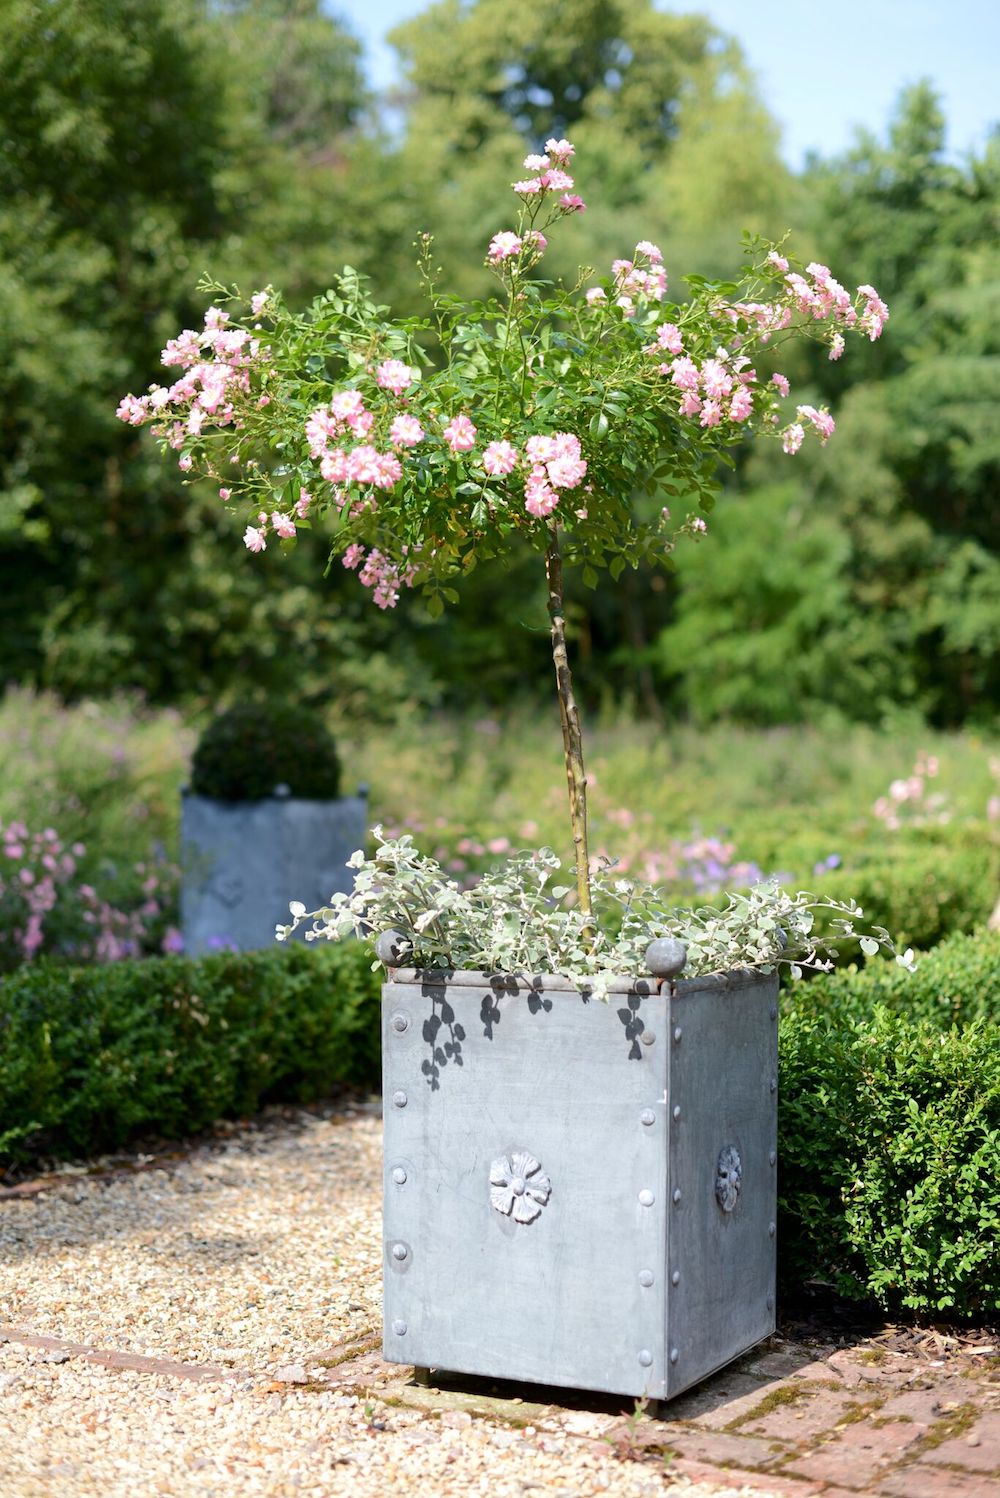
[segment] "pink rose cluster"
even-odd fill
[[[725,310],[733,322],[742,318],[754,325],[765,344],[776,333],[789,327],[796,312],[814,321],[829,322],[830,360],[838,360],[846,347],[842,329],[857,329],[873,341],[879,339],[889,317],[888,307],[871,285],[860,285],[854,298],[832,275],[829,268],[817,262],[808,264],[805,276],[790,270],[788,260],[773,250],[767,258],[770,265],[783,275],[784,294],[772,302],[736,303]]]
[[[540,199],[551,193],[560,193],[558,208],[565,213],[584,211],[586,205],[580,197],[572,192],[575,185],[574,179],[565,169],[575,153],[575,147],[566,139],[549,139],[545,144],[544,153],[528,155],[524,160],[524,169],[536,175],[512,183],[513,190],[521,197],[530,200]]]
[[[169,340],[160,356],[165,367],[180,367],[184,372],[170,387],[151,385],[149,394],[141,397],[126,395],[117,408],[117,417],[136,427],[155,420],[157,435],[165,436],[171,447],[180,451],[189,437],[198,438],[206,424],[221,428],[234,422],[233,396],[249,392],[252,367],[266,360],[269,353],[247,330],[227,328],[229,314],[212,306],[206,313],[203,331],[184,330],[177,338]],[[183,452],[178,464],[185,473],[193,467],[191,457]]]
[[[703,360],[700,365],[691,357],[677,350],[683,346],[678,329],[673,325],[664,323],[658,331],[657,341],[646,350],[658,358],[664,348],[679,354],[671,361],[658,364],[659,372],[668,377],[680,393],[681,415],[697,417],[702,428],[717,427],[724,421],[742,423],[748,419],[754,408],[752,386],[758,377],[748,357],[739,355],[734,356],[726,349],[719,347],[713,357]]]
[[[559,502],[559,490],[572,490],[582,483],[587,471],[587,462],[582,458],[580,440],[572,433],[557,433],[549,435],[533,435],[526,440],[523,457],[509,440],[493,441],[485,448],[482,458],[482,467],[492,477],[508,476],[521,464],[525,469],[525,510],[535,518],[544,519],[552,514]]]
[[[399,599],[401,586],[412,586],[416,569],[395,563],[376,548],[369,549],[366,556],[365,548],[358,543],[353,543],[345,550],[342,560],[343,566],[351,570],[359,570],[359,582],[372,590],[373,600],[378,607],[384,610],[395,607]],[[403,546],[404,555],[408,549]]]

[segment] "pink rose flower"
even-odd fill
[[[467,415],[461,414],[452,419],[445,428],[443,434],[446,441],[454,454],[471,450],[474,446],[477,433],[477,429]]]
[[[517,450],[508,440],[492,441],[485,449],[482,461],[485,471],[492,476],[502,476],[512,472],[517,462]]]

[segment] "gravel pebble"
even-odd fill
[[[73,1352],[0,1339],[0,1470],[4,1498],[332,1498],[376,1498],[406,1492],[521,1498],[526,1493],[656,1498],[665,1493],[733,1498],[762,1490],[712,1489],[670,1476],[668,1468],[619,1458],[591,1435],[590,1417],[569,1410],[555,1432],[465,1414],[395,1406],[380,1397],[377,1377],[370,1388],[337,1387],[331,1380],[374,1363],[340,1363],[336,1348],[371,1343],[380,1326],[380,1223],[381,1125],[370,1113],[322,1115],[279,1112],[224,1143],[198,1147],[187,1159],[134,1173],[81,1177],[71,1185],[0,1203],[0,1324],[75,1345]],[[201,1365],[201,1379],[99,1364],[79,1346]]]

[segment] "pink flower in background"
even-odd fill
[[[512,184],[513,190],[520,195],[527,196],[535,195],[541,192],[543,184],[540,177],[535,177],[519,181]]]
[[[247,526],[243,539],[247,549],[255,554],[267,550],[264,530],[250,526]]]
[[[647,240],[640,240],[636,246],[636,253],[645,255],[651,261],[655,263],[660,263],[663,259],[662,253],[658,246]]]
[[[700,517],[695,517],[690,523],[692,530],[702,534],[707,533],[707,523]]]
[[[350,452],[347,457],[347,475],[350,480],[364,486],[375,485],[379,482],[380,472],[380,454],[371,444],[362,444]]]
[[[295,505],[295,512],[298,518],[303,519],[305,518],[312,502],[312,495],[304,488],[300,488],[300,495]]]
[[[558,140],[550,138],[545,144],[545,149],[549,157],[560,165],[566,164],[575,154],[575,149],[571,143],[564,138]]]
[[[835,421],[827,410],[818,410],[810,405],[802,405],[797,408],[797,415],[808,420],[821,437],[821,442],[823,446],[834,433],[835,429]]]
[[[512,231],[501,231],[494,235],[489,245],[488,252],[488,258],[491,262],[496,263],[508,258],[519,255],[523,247],[523,239]]]
[[[551,165],[549,155],[530,154],[523,160],[523,165],[524,169],[530,172],[540,172],[546,169]]]
[[[697,392],[699,385],[699,372],[693,360],[689,357],[684,356],[675,360],[670,367],[672,383],[682,391]]]
[[[296,536],[296,527],[293,521],[288,515],[275,510],[271,515],[270,520],[275,533],[281,538],[288,539]]]
[[[772,250],[767,257],[767,262],[782,272],[787,272],[789,268],[789,261],[776,250]]]
[[[492,441],[485,449],[482,460],[485,471],[492,476],[500,476],[508,474],[513,470],[517,462],[517,450],[508,440]]]
[[[804,429],[800,423],[793,423],[787,427],[783,434],[782,447],[786,454],[793,455],[798,452],[804,439]]]
[[[599,287],[589,288],[585,295],[585,299],[590,306],[603,303],[607,300],[605,291]]]
[[[580,212],[585,211],[586,205],[584,201],[579,195],[566,193],[561,196],[559,207],[566,212]]]
[[[534,468],[525,486],[525,510],[537,518],[545,518],[553,512],[558,503],[558,492],[549,484],[545,467],[540,465]]]
[[[734,382],[732,376],[718,359],[709,359],[703,363],[700,373],[701,383],[705,393],[711,400],[716,400],[730,393]]]
[[[261,314],[267,304],[268,298],[268,291],[256,293],[251,297],[251,311],[256,316]]]
[[[717,399],[706,399],[703,404],[699,423],[703,427],[713,427],[720,424],[722,417],[721,407]]]
[[[702,408],[702,402],[700,397],[694,392],[689,392],[684,395],[680,407],[681,414],[689,416],[698,414]]]
[[[524,245],[532,249],[539,255],[547,248],[547,239],[540,231],[534,230],[529,230],[524,237]]]
[[[178,460],[178,467],[184,472],[190,471],[193,465],[193,458],[188,454],[183,454]]]
[[[320,471],[324,479],[331,484],[339,485],[349,481],[350,471],[347,452],[340,448],[336,448],[322,456],[320,464]]]
[[[390,439],[396,445],[412,447],[424,439],[424,433],[418,418],[408,414],[403,414],[396,417],[393,421],[390,428]]]
[[[828,357],[832,361],[839,360],[843,353],[845,348],[845,340],[842,334],[836,333],[832,336],[830,352]]]
[[[771,377],[771,382],[776,388],[782,397],[787,397],[791,388],[788,380],[782,373],[774,373]]]
[[[477,429],[467,415],[461,414],[454,417],[444,429],[443,436],[454,454],[469,451],[474,447],[477,433]]]
[[[731,419],[738,422],[746,420],[752,414],[753,404],[752,394],[742,384],[734,393],[729,409],[729,414]]]
[[[365,553],[364,547],[355,542],[348,546],[343,555],[342,562],[343,566],[349,570],[353,570],[357,569],[364,557]]]
[[[616,279],[621,279],[628,275],[634,268],[632,260],[618,259],[612,262],[612,273]]]
[[[395,394],[400,394],[412,384],[414,376],[414,372],[412,368],[401,361],[393,358],[383,361],[376,370],[376,382],[380,388],[386,389]]]
[[[676,325],[669,323],[663,323],[658,326],[656,332],[656,346],[678,356],[682,353],[683,345],[681,334]]]
[[[228,501],[231,497],[231,490],[222,486],[218,492],[220,498],[224,501]]]
[[[541,175],[541,184],[546,190],[563,191],[569,191],[575,186],[574,179],[570,175],[558,168],[550,168]]]
[[[859,320],[859,326],[867,333],[870,340],[874,341],[879,338],[889,317],[889,309],[871,285],[860,285],[858,289],[859,294],[866,298],[866,306]]]

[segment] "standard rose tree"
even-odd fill
[[[775,439],[790,456],[811,436],[825,444],[835,429],[828,410],[793,402],[788,380],[774,365],[788,339],[807,337],[823,341],[838,360],[851,334],[875,340],[889,313],[871,285],[850,293],[819,263],[797,270],[782,249],[753,238],[746,243],[750,264],[739,283],[711,283],[690,275],[686,300],[668,302],[668,277],[657,245],[643,240],[600,280],[585,270],[571,287],[542,279],[548,232],[586,208],[570,170],[575,149],[567,140],[548,140],[544,153],[529,155],[513,188],[518,204],[515,225],[495,232],[485,255],[499,288],[488,302],[463,304],[439,289],[429,238],[419,239],[419,266],[430,310],[427,318],[395,320],[371,299],[364,278],[348,267],[305,314],[292,314],[271,287],[244,302],[221,286],[208,288],[224,306],[210,306],[201,332],[187,330],[168,343],[162,358],[178,379],[121,402],[119,416],[133,425],[151,424],[187,475],[216,481],[223,503],[247,510],[244,544],[256,553],[323,517],[332,534],[332,550],[384,609],[396,606],[402,587],[420,588],[432,614],[458,599],[453,585],[485,558],[505,555],[514,541],[526,540],[543,555],[575,852],[577,909],[593,935],[584,760],[565,637],[563,566],[578,566],[591,587],[604,567],[617,579],[624,567],[667,560],[680,534],[704,534],[719,461],[751,432]]]

